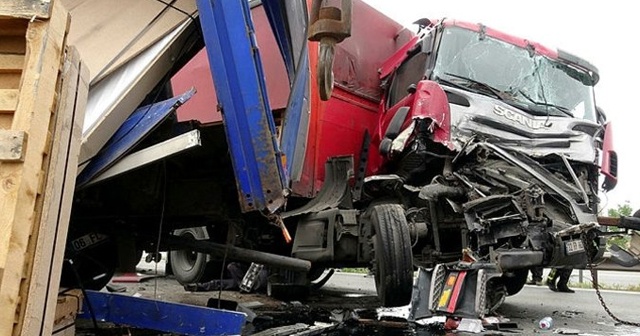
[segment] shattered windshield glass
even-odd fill
[[[458,87],[463,87],[472,91],[498,98],[534,115],[570,116],[596,121],[596,116],[594,98],[588,75],[580,69],[536,53],[531,50],[513,45],[488,36],[481,36],[480,33],[458,27],[445,27],[439,48],[435,67],[433,71],[436,80]]]

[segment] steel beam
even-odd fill
[[[87,187],[93,184],[119,175],[132,170],[182,152],[192,148],[201,146],[200,134],[199,130],[192,130],[192,131],[182,134],[152,146],[148,147],[126,156],[111,167],[86,184]]]
[[[212,254],[222,258],[226,255],[226,259],[231,260],[257,263],[290,270],[304,272],[308,272],[311,267],[311,262],[307,260],[289,257],[260,251],[246,249],[233,246],[210,242],[208,241],[171,235],[163,240],[166,243],[177,248],[187,248],[196,252]]]

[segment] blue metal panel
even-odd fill
[[[302,173],[307,141],[309,117],[309,80],[310,76],[308,50],[306,36],[307,17],[306,4],[303,0],[284,1],[278,0],[263,0],[263,5],[284,60],[292,86],[287,108],[284,117],[280,146],[286,162],[286,171],[287,181],[298,181]]]
[[[80,174],[77,178],[76,184],[76,188],[80,188],[117,162],[168,116],[172,112],[191,98],[196,91],[192,89],[181,95],[161,102],[141,107],[135,110],[103,147],[99,153],[89,162],[87,166]]]
[[[227,139],[230,149],[242,212],[267,209],[273,213],[284,204],[283,187],[286,183],[282,161],[277,142],[275,125],[268,100],[264,77],[249,8],[249,2],[245,0],[198,0],[197,4],[204,37],[217,95],[222,112]]]
[[[293,86],[291,90],[287,108],[285,113],[281,141],[282,150],[286,158],[286,168],[290,179],[295,181],[299,180],[302,171],[306,149],[308,131],[309,115],[309,80],[310,76],[309,69],[309,61],[306,42],[303,46],[301,61],[296,72]]]
[[[276,0],[263,0],[262,3],[266,13],[275,38],[283,58],[290,82],[293,82],[295,67],[293,57],[293,51],[288,30],[288,26],[286,16],[286,1]]]
[[[86,290],[86,299],[89,303],[97,320],[122,325],[185,335],[240,335],[247,315],[242,313],[176,303],[165,302],[129,296]],[[84,303],[82,313],[77,317],[88,319],[92,318],[88,305]]]

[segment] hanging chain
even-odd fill
[[[596,293],[601,305],[606,312],[612,319],[618,323],[631,326],[640,327],[640,323],[623,320],[614,315],[609,308],[605,302],[603,298],[599,288],[598,279],[593,259],[597,253],[596,248],[593,243],[593,240],[597,234],[594,229],[587,232],[583,232],[581,236],[587,257],[589,261],[587,266],[591,274],[593,287]],[[588,233],[592,233],[589,236]]]

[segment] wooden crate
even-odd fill
[[[53,331],[51,332],[39,334],[42,335],[51,335],[52,333],[58,336],[71,336],[75,335],[75,321],[78,314],[81,310],[83,306],[83,294],[81,290],[77,289],[65,291],[62,294],[58,295],[55,308],[55,317],[53,323]]]
[[[81,129],[87,95],[87,75],[76,51],[64,45],[69,24],[69,16],[58,2],[23,0],[3,0],[0,6],[0,308],[0,335],[44,335],[51,334],[54,319],[62,261],[76,173]],[[29,4],[48,4],[47,11]],[[38,9],[30,14],[29,8]]]

